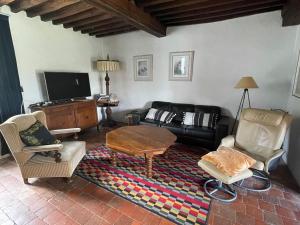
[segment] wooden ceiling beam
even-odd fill
[[[44,3],[30,9],[26,10],[27,16],[29,17],[33,17],[43,15],[51,12],[62,8],[66,6],[74,4],[80,1],[81,0],[49,0]]]
[[[177,0],[151,0],[149,1],[137,1],[137,5],[140,7],[147,7],[160,4],[164,3],[173,2]]]
[[[238,12],[236,11],[232,13],[226,13],[228,14],[220,13],[214,15],[210,15],[205,17],[184,19],[180,19],[172,21],[168,21],[167,20],[166,25],[171,26],[187,25],[196,24],[207,23],[214,22],[241,17],[257,14],[269,12],[279,10],[283,7],[281,6],[278,6],[274,7],[257,10],[246,10],[242,12]]]
[[[59,19],[56,19],[52,21],[54,25],[62,24],[66,24],[73,23],[86,19],[91,18],[95,16],[100,16],[104,13],[102,11],[94,8],[93,9],[80,13],[76,14],[76,15],[64,17]]]
[[[129,26],[128,25],[123,23],[117,22],[111,22],[113,23],[104,24],[100,26],[88,29],[81,30],[82,33],[96,33],[102,31],[108,30],[114,28],[121,28],[125,26]]]
[[[299,25],[300,23],[300,1],[298,0],[288,0],[284,6],[282,11],[283,25],[284,26],[288,26]]]
[[[266,8],[279,6],[283,6],[283,4],[281,0],[275,0],[277,1],[271,0],[264,1],[258,0],[252,0],[251,2],[245,3],[237,3],[230,5],[217,7],[209,8],[205,10],[194,10],[189,12],[173,15],[161,17],[160,20],[161,22],[167,21],[185,18],[191,18],[196,17],[200,18],[207,15],[214,13],[224,13],[237,11],[238,12],[245,10],[265,9]]]
[[[170,10],[174,8],[186,6],[191,5],[198,3],[200,4],[200,3],[217,2],[221,3],[219,2],[230,1],[228,0],[173,0],[175,1],[160,4],[156,5],[153,5],[149,7],[144,7],[144,11],[146,12],[150,12],[152,13],[157,11],[166,10]]]
[[[176,7],[171,10],[168,9],[155,12],[154,15],[157,17],[165,16],[169,15],[182,13],[195,10],[205,10],[214,7],[219,7],[234,4],[234,3],[245,2],[245,0],[225,0],[221,2],[219,1],[211,1],[204,3],[197,3],[192,5],[182,6]]]
[[[83,12],[85,12],[93,8],[93,7],[83,2],[79,2],[68,6],[66,6],[58,10],[42,15],[41,18],[44,21],[56,20],[59,19],[74,15]]]
[[[96,35],[97,38],[108,36],[120,34],[134,31],[138,30],[137,28],[133,27],[129,28],[127,28],[123,29],[113,30],[105,32],[101,32],[97,34]]]
[[[166,27],[159,22],[158,20],[142,10],[127,0],[84,0],[94,6],[98,8],[102,8],[110,12],[123,19],[133,26],[137,28],[145,31],[149,33],[158,37],[162,37],[166,35]]]
[[[101,14],[100,16],[96,16],[91,18],[89,18],[79,21],[73,23],[65,24],[64,25],[65,28],[68,28],[73,27],[74,30],[77,31],[81,29],[83,29],[95,26],[100,23],[105,22],[108,20],[110,20],[114,19],[111,15],[107,14]]]
[[[119,18],[114,18],[108,17],[105,19],[99,20],[95,22],[80,26],[74,26],[73,29],[75,31],[83,30],[92,29],[113,23],[122,23]]]
[[[14,1],[14,2],[10,4],[11,11],[15,13],[20,12],[20,11],[29,9],[33,7],[35,7],[48,1],[46,0],[17,0],[19,1]]]

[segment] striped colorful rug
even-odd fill
[[[123,154],[118,154],[118,167],[112,167],[110,160],[110,150],[102,145],[94,149],[91,149],[86,156],[77,167],[76,174],[128,200],[178,224],[206,224],[210,203],[210,198],[204,194],[203,185],[204,181],[210,177],[196,165],[200,156],[184,145],[175,145],[170,148],[168,153],[168,157],[160,156],[155,157],[153,164],[153,178],[150,179],[145,176],[145,167],[144,158],[133,157]]]

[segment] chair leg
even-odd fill
[[[234,185],[247,190],[255,192],[262,192],[270,190],[272,185],[267,173],[263,171],[260,171],[255,169],[251,169],[253,173],[253,174],[252,178],[256,179],[262,182],[263,184],[264,182],[263,187],[259,188],[248,187],[244,185],[243,184],[244,180],[243,180],[239,182],[234,183]]]
[[[25,184],[29,184],[28,178],[23,178],[24,185]]]
[[[210,179],[204,183],[204,189],[207,195],[213,198],[222,202],[229,203],[235,201],[237,197],[237,192],[232,188],[228,185],[225,185],[220,181],[216,179]],[[219,191],[228,194],[229,196],[228,198],[217,196],[215,193]],[[217,186],[213,187],[213,190],[211,191],[208,190],[208,184],[214,183],[212,182],[216,182],[217,184]]]

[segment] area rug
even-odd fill
[[[153,164],[153,178],[147,178],[145,175],[145,165],[144,158],[133,157],[123,154],[118,154],[118,167],[112,167],[110,159],[110,150],[103,145],[90,150],[77,168],[76,174],[132,202],[177,224],[206,224],[208,217],[210,202],[210,198],[204,194],[203,185],[205,180],[210,177],[196,165],[201,156],[184,145],[179,144],[171,147],[168,151],[168,157],[162,156],[155,156]]]

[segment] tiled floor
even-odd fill
[[[0,168],[0,225],[17,224],[83,224],[94,225],[101,224],[132,225],[145,224],[160,225],[173,224],[167,220],[156,215],[121,198],[78,177],[74,177],[73,182],[69,184],[65,183],[62,179],[30,179],[31,185],[27,185],[23,184],[19,170],[16,163],[11,159],[1,161]],[[300,197],[299,188],[297,194],[297,187],[285,167],[281,167],[272,174],[273,182],[273,187],[269,192],[261,193],[256,193],[240,190],[238,198],[233,204],[223,204],[217,201],[212,202],[208,224],[216,224],[220,225],[235,224],[247,225],[256,224],[280,224],[278,225],[300,224]],[[89,147],[105,142],[105,130],[102,130],[100,134],[95,131],[91,131],[80,137],[87,140]]]

